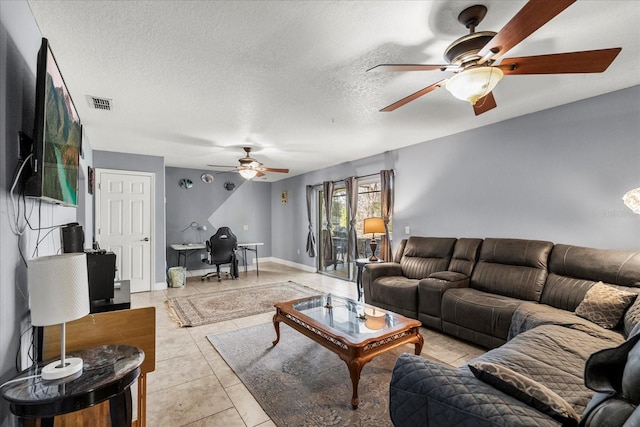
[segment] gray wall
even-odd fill
[[[177,253],[170,248],[169,244],[195,242],[207,240],[220,226],[229,226],[239,241],[256,241],[266,243],[259,250],[259,257],[267,257],[271,255],[272,234],[271,229],[271,183],[256,181],[247,181],[236,173],[215,174],[215,172],[180,168],[166,167],[166,213],[167,217],[166,234],[166,249],[167,265],[172,266],[177,265]],[[188,259],[187,268],[192,269],[201,269],[209,267],[201,262],[199,253],[192,252]],[[208,226],[202,233],[195,229],[182,230],[193,222]],[[193,181],[193,187],[185,190],[179,186],[179,181],[184,178]],[[206,172],[214,174],[214,181],[209,184],[202,182],[201,175]],[[236,185],[234,191],[227,191],[223,186],[228,180]],[[247,253],[248,263],[253,263],[253,254]],[[243,229],[246,225],[248,230]]]
[[[15,224],[16,218],[8,208],[10,201],[9,193],[18,162],[18,132],[23,131],[31,137],[34,123],[35,83],[37,56],[42,37],[26,1],[0,1],[0,384],[15,375],[18,369],[25,369],[31,363],[26,351],[30,343],[30,320],[28,300],[27,271],[24,259],[60,253],[60,231],[54,227],[50,233],[48,227],[62,225],[76,220],[86,226],[91,223],[92,211],[86,191],[86,170],[91,161],[91,149],[88,138],[85,142],[85,158],[80,162],[79,208],[62,207],[30,200],[26,200],[26,211],[30,212],[29,220],[33,228],[45,228],[41,231],[27,229],[20,238],[12,232],[11,224]],[[5,427],[15,425],[15,418],[11,417],[7,403],[0,399],[0,426]],[[15,366],[21,340],[22,346],[19,367]],[[23,218],[18,221],[20,228],[26,227]],[[54,51],[65,47],[52,45]],[[77,103],[78,95],[70,89]],[[65,64],[59,64],[63,73]]]
[[[130,171],[148,172],[155,174],[155,242],[154,246],[155,256],[154,260],[155,262],[154,283],[165,283],[165,244],[166,240],[165,235],[165,182],[164,157],[130,154],[98,150],[93,150],[93,159],[95,168],[100,168]]]
[[[304,253],[307,229],[305,186],[355,175],[364,175],[384,169],[395,169],[397,173],[395,182],[394,243],[405,237],[404,226],[410,226],[410,235],[474,237],[510,237],[549,240],[553,242],[616,249],[640,249],[640,216],[633,214],[620,200],[625,192],[640,185],[640,85],[631,88],[506,121],[481,128],[272,183],[272,200],[278,199],[281,191],[289,191],[289,205],[273,204],[272,234],[283,237],[273,241],[272,252],[274,257],[312,266],[317,262]]]

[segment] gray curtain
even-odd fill
[[[316,257],[316,240],[313,231],[312,216],[312,212],[311,208],[313,193],[313,186],[307,184],[306,189],[306,201],[307,205],[308,227],[308,233],[306,247],[306,251],[309,257]]]
[[[358,177],[349,177],[344,180],[350,219],[347,238],[347,262],[353,262],[357,257],[357,233],[356,229],[358,202]]]
[[[334,183],[331,181],[325,181],[323,184],[323,198],[325,210],[326,222],[326,229],[323,238],[323,250],[325,265],[327,261],[332,262],[333,260],[333,249],[331,215],[332,198],[334,187]]]
[[[380,258],[386,261],[391,261],[393,258],[390,242],[389,229],[389,223],[391,214],[393,211],[393,186],[394,170],[383,170],[380,172],[381,178],[381,212],[385,226],[385,234],[381,239]]]

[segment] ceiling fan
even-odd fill
[[[450,71],[455,73],[452,77],[443,79],[412,94],[380,110],[384,112],[392,111],[434,90],[444,86],[457,98],[470,102],[473,106],[475,114],[478,115],[497,107],[492,90],[504,75],[587,73],[599,73],[605,71],[622,49],[614,48],[511,58],[500,59],[511,49],[576,1],[577,0],[529,0],[521,10],[497,33],[490,31],[474,31],[486,14],[487,8],[483,5],[474,5],[463,10],[458,17],[458,21],[470,29],[470,33],[457,39],[448,46],[444,53],[445,64],[380,64],[368,70],[399,71],[426,71],[433,70]]]
[[[207,165],[207,166],[217,168],[234,168],[244,178],[248,180],[257,176],[260,177],[265,175],[264,172],[288,173],[290,169],[278,168],[272,168],[264,167],[262,163],[251,157],[250,154],[252,147],[243,147],[243,149],[246,153],[245,157],[239,158],[239,166],[234,166]]]

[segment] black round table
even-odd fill
[[[357,267],[357,275],[356,282],[358,297],[358,301],[362,300],[363,293],[362,278],[363,273],[363,269],[366,264],[373,263],[381,263],[385,261],[378,259],[372,261],[368,258],[360,258],[356,259],[355,263]]]
[[[88,349],[71,352],[67,355],[83,358],[83,371],[74,376],[56,380],[44,380],[39,376],[41,368],[51,361],[41,362],[23,371],[13,379],[23,379],[25,380],[11,382],[2,388],[2,395],[10,404],[10,409],[13,414],[21,418],[41,418],[41,426],[53,426],[54,417],[86,408],[109,399],[111,422],[113,426],[130,426],[132,421],[132,404],[130,387],[140,374],[140,366],[144,359],[144,352],[139,348],[127,345],[104,345]]]

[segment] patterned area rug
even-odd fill
[[[209,340],[237,375],[277,426],[369,426],[383,427],[392,425],[388,411],[388,389],[392,370],[396,360],[402,352],[413,353],[414,345],[406,345],[376,357],[363,368],[358,389],[360,404],[356,411],[351,408],[352,387],[347,365],[335,354],[284,324],[280,323],[281,339],[274,348],[271,343],[276,337],[273,324],[267,323],[226,333],[208,336]]]
[[[319,295],[320,291],[289,281],[289,282],[235,289],[171,298],[167,301],[167,305],[174,320],[181,326],[197,326],[259,314],[271,311],[275,313],[274,304],[281,301],[286,301],[313,295]]]

